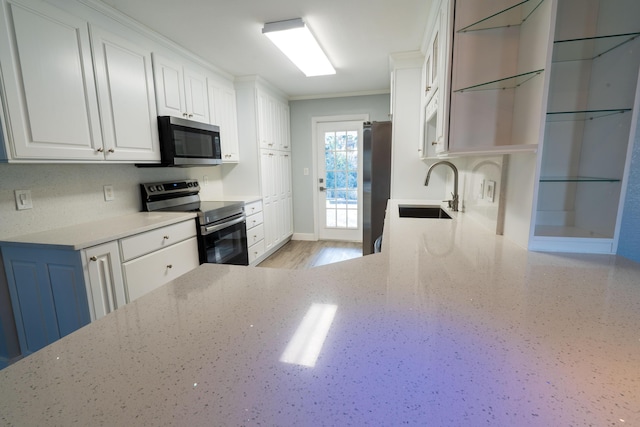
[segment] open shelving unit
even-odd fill
[[[547,54],[550,41],[550,28],[552,0],[527,0],[518,2],[498,1],[489,6],[498,9],[487,12],[487,3],[473,0],[457,0],[454,27],[450,128],[448,152],[453,155],[458,154],[506,153],[536,150],[541,139],[540,132],[544,114],[545,70],[549,64]]]
[[[492,14],[462,28],[456,31],[463,33],[467,32],[516,26],[521,25],[525,22],[544,0],[524,0],[524,1],[502,9]]]
[[[615,253],[622,200],[621,196],[626,175],[626,161],[635,127],[633,110],[639,103],[635,98],[640,62],[640,23],[631,17],[640,15],[639,2],[621,0],[617,2],[591,2],[591,6],[597,5],[597,10],[591,10],[580,0],[558,0],[558,11],[550,74],[550,87],[546,118],[546,129],[540,164],[535,218],[529,249],[610,253]]]

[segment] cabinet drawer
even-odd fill
[[[247,245],[250,247],[260,241],[264,239],[264,226],[265,225],[261,224],[247,231]]]
[[[245,204],[245,212],[247,216],[249,216],[262,211],[262,201],[258,200],[253,202]]]
[[[249,264],[251,264],[258,258],[263,255],[265,251],[265,247],[264,240],[260,240],[259,242],[250,247],[249,248]]]
[[[255,227],[263,223],[263,212],[258,212],[258,213],[248,216],[247,215],[246,224],[247,230],[250,230]]]
[[[127,302],[130,302],[147,293],[161,286],[183,274],[199,266],[197,239],[194,237],[153,253],[144,256],[124,264],[123,266],[127,291]]]
[[[196,228],[194,220],[190,220],[135,235],[127,238],[121,239],[121,252],[123,261],[127,261],[135,258],[170,246],[176,243],[187,239],[196,235]]]

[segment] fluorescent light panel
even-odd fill
[[[336,74],[335,70],[322,50],[320,46],[307,27],[301,18],[297,18],[290,20],[266,23],[262,31],[307,77]]]

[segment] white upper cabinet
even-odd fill
[[[5,120],[10,159],[27,160],[57,159],[72,160],[104,160],[97,99],[91,56],[90,42],[87,22],[48,4],[37,0],[15,2],[4,0],[0,12],[2,27],[0,38],[0,59],[4,84]]]
[[[207,88],[207,79],[205,73],[201,73],[193,69],[185,67],[184,70],[184,76],[186,111],[189,119],[209,123],[209,110]]]
[[[268,93],[258,89],[257,95],[258,131],[259,146],[262,148],[291,151],[290,141],[289,124],[290,120],[289,105],[272,96]]]
[[[197,70],[195,66],[186,66],[181,63],[154,53],[153,60],[156,94],[158,115],[163,116],[168,115],[206,123],[210,124],[206,74]]]
[[[105,158],[111,161],[142,160],[155,161],[160,160],[153,75],[150,51],[97,27],[91,25],[91,32],[97,88],[102,124]]]
[[[237,118],[236,101],[236,94],[233,88],[209,79],[208,83],[210,123],[219,126],[220,130],[222,154],[222,159],[224,163],[237,163],[239,160],[239,148]]]
[[[452,1],[443,0],[437,12],[432,29],[424,47],[425,53],[425,60],[422,71],[422,93],[421,114],[423,126],[419,143],[418,150],[421,158],[434,158],[446,151],[447,147],[449,95],[450,80],[451,34],[452,29],[451,16]]]

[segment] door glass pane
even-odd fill
[[[331,228],[358,229],[358,197],[358,131],[337,131],[335,132],[325,132],[325,159],[326,181],[326,227]]]

